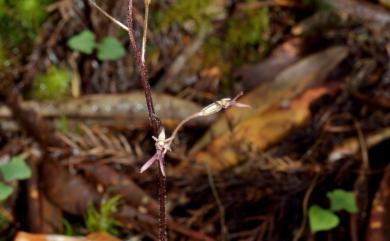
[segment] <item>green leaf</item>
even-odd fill
[[[1,182],[0,183],[0,201],[3,201],[7,199],[11,194],[13,190],[12,187],[9,186]]]
[[[71,223],[67,220],[68,219],[63,218],[63,226],[64,230],[63,232],[65,236],[74,236],[75,233]]]
[[[11,158],[10,162],[0,167],[0,170],[3,176],[6,181],[19,180],[27,179],[27,178],[31,177],[31,170],[29,166],[26,163],[24,159],[18,156]]]
[[[324,209],[317,205],[312,205],[309,210],[309,220],[311,231],[314,233],[320,231],[326,231],[338,226],[339,222],[339,220],[338,216],[333,213],[332,211],[325,209]]]
[[[99,45],[98,50],[98,56],[97,54],[98,59],[103,60],[116,60],[124,56],[126,52],[126,51],[122,45],[116,38],[111,37],[107,37],[103,39]]]
[[[346,191],[342,189],[336,189],[331,192],[327,192],[327,196],[330,200],[331,208],[331,210],[336,211],[344,210],[350,213],[357,213],[358,209],[356,201],[354,192]]]
[[[88,30],[85,30],[70,38],[67,43],[68,47],[69,47],[74,50],[78,51],[85,54],[90,54],[92,53],[95,46],[95,37],[94,33]]]
[[[117,227],[123,225],[113,217],[116,212],[121,198],[120,196],[116,196],[104,201],[101,205],[99,210],[95,208],[92,202],[89,202],[87,208],[86,221],[86,226],[89,232],[103,232],[112,234],[117,236],[118,232]]]

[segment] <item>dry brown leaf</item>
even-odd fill
[[[357,154],[360,148],[361,143],[359,142],[358,137],[353,137],[355,138],[349,138],[345,140],[334,148],[329,155],[328,160],[332,162],[332,161],[336,161],[345,157]],[[390,138],[390,128],[384,128],[386,129],[381,129],[372,133],[367,134],[365,138],[365,143],[366,141],[367,148],[369,148],[385,140]]]
[[[103,233],[92,233],[87,236],[87,240],[90,241],[120,241],[120,240],[107,234]]]
[[[390,0],[379,0],[380,3],[385,7],[389,9],[390,9]]]
[[[60,235],[54,235],[36,234],[32,234],[24,232],[18,232],[14,240],[15,241],[87,241],[87,239],[80,237],[68,237]]]
[[[380,34],[385,35],[389,35],[390,14],[387,10],[382,7],[367,1],[347,0],[323,0],[323,3],[327,4],[332,8],[336,10],[341,16],[346,15],[354,19],[358,20],[371,29]],[[382,4],[389,1],[382,0]]]
[[[297,63],[289,67],[279,74],[273,81],[269,81],[258,87],[239,100],[242,102],[250,105],[256,110],[252,111],[245,109],[232,108],[226,111],[224,115],[218,120],[192,149],[190,153],[196,153],[206,146],[214,139],[227,132],[230,126],[236,126],[244,120],[263,112],[273,106],[279,105],[282,102],[290,99],[296,96],[309,87],[320,84],[329,74],[348,54],[348,48],[341,46],[335,46],[327,49],[318,53],[308,56]]]
[[[89,235],[86,237],[71,237],[59,235],[54,235],[36,234],[32,234],[24,232],[18,232],[14,240],[15,241],[120,241],[120,240],[111,236],[107,234],[101,233],[93,233]]]
[[[317,87],[306,91],[304,94],[291,101],[288,108],[276,107],[271,108],[263,112],[257,114],[243,121],[231,131],[226,132],[221,136],[215,139],[208,145],[206,151],[195,153],[193,157],[200,163],[205,163],[216,170],[235,165],[239,159],[237,149],[243,150],[254,151],[264,150],[281,140],[291,129],[304,123],[310,116],[309,106],[311,102],[330,90],[325,87]]]
[[[267,81],[271,81],[282,71],[292,64],[296,63],[303,55],[303,48],[308,46],[302,38],[293,38],[289,39],[275,48],[267,59],[261,60],[260,62],[253,64],[245,64],[241,66],[235,71],[234,75],[240,79],[240,83],[244,89],[251,89]]]

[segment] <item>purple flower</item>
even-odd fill
[[[141,167],[140,172],[141,173],[142,173],[148,169],[151,165],[157,161],[159,162],[159,164],[160,170],[163,176],[165,176],[164,163],[164,157],[166,153],[170,148],[171,140],[168,138],[167,140],[166,138],[164,129],[162,129],[158,137],[159,138],[157,138],[153,136],[153,138],[155,141],[156,153]]]
[[[164,164],[164,154],[163,150],[156,150],[156,152],[141,168],[140,173],[142,173],[148,169],[152,164],[158,160],[160,168],[160,170],[164,177],[166,174],[165,175]]]
[[[238,98],[242,96],[244,92],[242,92],[232,99],[230,98],[224,98],[209,105],[205,107],[200,111],[186,118],[177,126],[173,132],[172,136],[170,138],[166,138],[164,129],[162,129],[157,139],[154,135],[153,138],[155,141],[156,153],[141,167],[140,172],[142,173],[148,169],[158,160],[160,169],[163,176],[165,176],[164,163],[164,159],[166,152],[171,150],[170,147],[178,131],[185,123],[194,118],[198,117],[211,115],[216,113],[224,109],[231,107],[252,108],[249,105],[237,102]]]

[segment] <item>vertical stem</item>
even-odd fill
[[[133,49],[134,56],[136,63],[137,69],[140,75],[142,85],[145,93],[145,97],[148,110],[149,118],[151,125],[153,129],[153,134],[158,137],[159,130],[161,126],[161,123],[155,112],[153,102],[150,85],[148,81],[147,70],[145,64],[142,60],[141,52],[138,47],[136,42],[135,33],[133,25],[133,0],[128,0],[128,32],[130,40],[132,51]]]
[[[166,205],[166,176],[163,175],[160,170],[159,175],[159,203],[160,207],[159,222],[159,241],[167,241],[167,225],[165,205]]]
[[[137,69],[140,75],[141,83],[143,87],[145,93],[145,97],[149,116],[149,120],[153,130],[153,134],[157,137],[161,128],[161,123],[155,112],[153,102],[150,85],[148,81],[147,69],[143,60],[142,54],[137,45],[136,41],[134,28],[133,23],[133,0],[128,0],[128,32],[132,49],[133,51],[136,63]],[[167,225],[165,205],[166,203],[166,178],[160,170],[159,175],[159,203],[160,207],[159,220],[159,241],[167,241]],[[143,29],[145,30],[144,37],[145,39],[147,29]]]

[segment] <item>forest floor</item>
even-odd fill
[[[168,136],[183,119],[224,98],[232,98],[243,91],[238,101],[252,108],[237,108],[233,106],[214,115],[196,118],[183,127],[165,157],[167,181],[166,198],[168,240],[260,240],[279,241],[318,240],[385,241],[390,239],[387,227],[390,222],[390,2],[386,0],[296,0],[197,0],[151,1],[145,58],[156,111]],[[27,0],[22,3],[0,0],[0,204],[0,240],[37,241],[63,237],[70,241],[85,240],[157,240],[159,232],[158,167],[154,165],[142,174],[139,169],[156,151],[145,99],[128,33],[103,14],[100,8],[122,23],[127,23],[128,1],[84,0]],[[145,15],[144,1],[135,1],[133,14],[137,41],[141,44]]]

